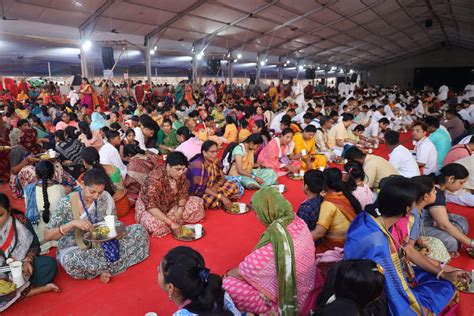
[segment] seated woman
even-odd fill
[[[440,239],[432,237],[424,236],[423,221],[422,223],[424,209],[426,205],[433,204],[436,198],[436,188],[432,179],[428,176],[417,176],[410,179],[417,185],[418,190],[417,195],[417,199],[410,213],[398,220],[392,227],[390,231],[395,242],[402,245],[411,261],[422,269],[435,275],[439,273],[442,268],[446,271],[450,271],[454,269],[447,265],[451,258],[446,248]]]
[[[297,155],[301,155],[301,169],[306,171],[312,169],[325,168],[327,164],[327,157],[323,154],[317,154],[316,144],[315,139],[316,127],[313,125],[307,125],[303,131],[303,133],[296,133],[293,138],[295,145],[293,153]]]
[[[138,145],[128,144],[124,148],[124,155],[130,161],[127,165],[127,175],[124,182],[128,197],[131,205],[135,204],[142,187],[149,173],[159,165],[162,160],[158,155],[150,154],[141,149]]]
[[[345,260],[337,262],[330,268],[322,291],[318,297],[315,310],[315,315],[379,315],[377,316],[387,315],[387,306],[384,291],[385,286],[384,271],[380,265],[371,260],[359,259],[353,260]],[[332,309],[343,302],[354,306],[355,311],[352,313],[351,309],[346,307],[337,313]]]
[[[268,132],[267,128],[264,121],[262,120],[257,120],[252,127],[252,133],[255,134],[259,134],[262,136],[263,142],[254,153],[255,159],[256,162],[258,158],[258,156],[263,148],[270,142],[271,138],[271,137]]]
[[[426,212],[424,212],[424,228],[426,236],[438,238],[442,241],[453,258],[459,257],[458,249],[462,243],[468,247],[474,247],[474,240],[465,235],[468,233],[469,227],[467,220],[463,216],[448,212],[446,205],[445,191],[451,192],[455,192],[461,189],[469,176],[469,172],[462,164],[452,163],[445,166],[440,169],[440,174],[436,176],[435,181],[437,185],[436,192],[436,199],[434,203],[426,206]]]
[[[37,142],[43,144],[43,148],[47,149],[51,148],[50,144],[49,143],[49,139],[51,135],[41,121],[37,116],[33,115],[31,118],[32,129],[36,130],[37,140]]]
[[[226,160],[226,155],[223,161],[224,167],[225,169],[227,164],[229,169],[228,176],[239,177],[239,180],[244,187],[250,189],[259,189],[261,185],[271,185],[277,183],[277,175],[272,169],[260,168],[258,166],[254,161],[254,152],[263,142],[262,137],[258,134],[252,134],[246,138],[246,140],[235,147],[230,154],[230,162]]]
[[[240,129],[238,133],[238,142],[241,143],[245,141],[252,133],[249,129],[249,125],[248,121],[244,118],[240,120]]]
[[[26,210],[26,216],[32,225],[41,245],[41,253],[44,254],[48,252],[51,247],[56,247],[56,242],[51,241],[47,242],[44,238],[44,232],[46,225],[49,221],[52,213],[54,213],[60,200],[66,195],[65,187],[54,180],[54,165],[50,161],[42,160],[35,165],[37,179],[41,179],[36,183],[27,184],[24,191]]]
[[[17,300],[21,298],[52,291],[59,292],[59,287],[52,282],[56,275],[57,271],[57,266],[54,258],[40,255],[40,244],[31,224],[22,212],[11,208],[8,196],[4,193],[0,193],[0,242],[2,245],[2,256],[0,256],[0,265],[5,267],[7,258],[13,258],[17,261],[23,261],[23,276],[30,282],[30,286],[24,288],[20,288],[21,295],[15,296],[9,300],[2,300],[0,303],[0,312],[6,309]],[[3,275],[2,278],[7,276]]]
[[[225,121],[226,119],[226,125],[224,131],[223,139],[224,143],[229,143],[236,142],[238,139],[238,131],[236,125],[236,124],[231,116],[226,116]]]
[[[190,196],[188,192],[189,188],[185,175],[185,171],[188,165],[186,157],[181,152],[174,152],[167,156],[166,165],[156,167],[148,176],[143,185],[135,207],[135,221],[143,225],[153,237],[162,237],[174,231],[178,231],[183,224],[196,223],[203,220],[205,216],[205,212],[202,199],[195,196]]]
[[[79,130],[81,133],[78,138],[84,145],[86,147],[93,147],[97,150],[100,150],[104,143],[100,130],[96,130],[93,132],[91,131],[88,123],[84,121],[82,121],[78,123]]]
[[[82,166],[80,158],[80,153],[84,146],[78,139],[78,131],[75,127],[69,126],[64,130],[59,130],[55,132],[55,140],[56,144],[55,149],[59,154],[58,159],[69,174],[76,179],[82,172]]]
[[[181,152],[186,156],[189,162],[196,155],[200,154],[201,150],[202,142],[196,137],[190,131],[186,126],[181,126],[177,131],[177,137],[180,144],[175,150]]]
[[[158,284],[163,291],[167,292],[169,300],[173,301],[178,306],[178,310],[172,316],[213,315],[219,315],[240,316],[241,314],[237,309],[229,296],[222,288],[222,280],[219,275],[210,273],[210,269],[206,268],[204,258],[196,251],[188,247],[180,246],[170,250],[163,258],[158,269]]]
[[[313,289],[321,287],[321,282],[315,262],[314,252],[315,248],[311,235],[304,221],[294,215],[291,204],[277,191],[269,187],[264,187],[254,194],[251,202],[258,218],[266,228],[253,252],[247,256],[236,268],[229,270],[223,281],[223,287],[230,296],[239,310],[258,314],[307,315],[317,294]]]
[[[321,128],[317,129],[315,136],[317,149],[320,152],[326,156],[328,160],[330,160],[335,157],[335,154],[329,145],[329,134],[328,136],[329,131],[332,127],[333,123],[330,117],[328,116],[323,116],[320,120],[320,124]]]
[[[322,172],[318,170],[310,170],[305,172],[303,182],[303,191],[308,198],[303,202],[302,202],[297,211],[297,216],[301,218],[307,225],[310,231],[313,231],[316,227],[317,221],[318,221],[321,204],[323,202],[323,198],[321,194],[324,189],[324,176]]]
[[[30,127],[29,122],[25,119],[20,119],[17,123],[17,127],[22,131],[21,142],[26,149],[34,154],[38,154],[42,152],[42,147],[40,143],[48,141],[38,137],[38,133],[37,133],[36,129]]]
[[[301,164],[300,160],[300,155],[294,155],[293,152],[295,145],[292,139],[294,134],[293,130],[289,128],[285,128],[279,137],[274,138],[263,148],[258,157],[257,162],[260,166],[273,169],[278,176],[282,176],[288,173],[296,173],[299,171]]]
[[[336,168],[328,168],[323,172],[324,178],[324,184],[325,190],[324,200],[321,204],[319,215],[316,228],[311,232],[314,240],[318,241],[316,249],[317,253],[322,253],[328,250],[331,250],[337,247],[343,248],[346,237],[346,234],[350,224],[358,213],[362,211],[359,201],[353,196],[347,186],[342,180],[342,174],[340,170]]]
[[[373,203],[374,199],[374,194],[370,188],[365,181],[366,178],[363,166],[360,162],[356,161],[349,161],[344,166],[344,171],[342,176],[343,180],[347,185],[352,192],[352,195],[358,200],[363,210],[366,206]]]
[[[99,152],[93,147],[85,147],[81,152],[81,159],[86,170],[98,169],[106,173],[109,178],[105,185],[105,189],[113,198],[115,205],[117,217],[120,218],[128,214],[130,210],[130,207],[126,188],[125,190],[124,182],[121,176],[120,169],[116,166],[109,164],[101,164]],[[78,182],[82,182],[83,173],[78,179]]]
[[[169,119],[164,119],[161,129],[157,132],[157,140],[156,145],[161,153],[166,155],[173,151],[177,147],[179,143],[177,137],[176,131],[172,127],[172,121]]]
[[[218,147],[216,143],[210,140],[204,142],[201,148],[201,154],[198,155],[191,159],[186,175],[187,179],[190,183],[189,194],[196,196],[203,197],[205,209],[218,209],[222,207],[229,209],[232,207],[232,201],[238,200],[242,194],[238,184],[232,180],[227,180],[217,159],[218,151]]]
[[[123,162],[127,165],[130,159],[130,157],[126,157],[125,153],[124,152],[125,146],[130,144],[133,145],[139,146],[139,142],[135,140],[135,131],[131,128],[130,128],[125,131],[124,136],[120,144],[119,149],[120,156]]]
[[[103,171],[93,168],[84,174],[80,191],[70,193],[61,200],[56,211],[52,216],[45,232],[45,240],[58,240],[58,246],[57,259],[68,275],[76,279],[90,279],[100,276],[101,282],[108,283],[113,275],[123,272],[129,267],[142,261],[149,256],[149,244],[148,235],[142,225],[134,224],[126,227],[126,232],[122,238],[113,240],[104,244],[98,249],[83,241],[80,231],[92,231],[93,224],[104,220],[105,215],[116,215],[113,199],[105,189],[108,177]]]
[[[23,191],[27,184],[33,183],[37,183],[39,180],[36,174],[35,165],[39,160],[39,159],[32,155],[20,142],[22,131],[15,128],[10,132],[9,137],[12,148],[10,154],[10,187],[13,197],[18,198],[23,198]],[[59,162],[54,162],[54,173],[53,180],[61,184],[69,186],[74,186],[75,180],[66,172],[65,172]]]
[[[461,270],[448,272],[441,270],[436,276],[417,267],[413,268],[402,245],[396,242],[389,231],[394,224],[402,217],[406,216],[411,209],[417,198],[417,186],[412,180],[400,177],[396,177],[387,181],[383,186],[378,196],[376,203],[368,206],[365,211],[358,215],[350,225],[344,249],[344,259],[370,259],[381,265],[385,272],[385,288],[389,315],[424,315],[428,313],[448,313],[453,308],[457,301],[458,295],[451,282],[439,280],[439,277],[454,280],[470,282],[470,275]]]
[[[117,149],[121,142],[120,135],[117,131],[109,130],[104,133],[107,141],[101,148],[99,152],[100,158],[100,163],[105,164],[116,166],[120,171],[121,177],[125,178],[127,174],[127,168],[123,162],[120,156],[118,149]]]

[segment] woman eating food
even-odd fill
[[[111,240],[93,247],[90,243],[83,240],[81,235],[83,231],[94,231],[94,224],[104,220],[105,215],[116,215],[115,207],[112,196],[104,190],[109,176],[102,171],[94,168],[84,174],[81,190],[68,194],[60,201],[57,209],[50,219],[45,232],[45,240],[58,240],[57,259],[68,275],[76,279],[92,279],[99,276],[102,283],[108,283],[113,275],[123,272],[129,267],[142,261],[149,256],[149,244],[148,235],[144,227],[138,224],[134,224],[126,227],[126,232],[122,238]]]

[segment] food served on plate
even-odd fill
[[[110,231],[110,229],[106,226],[97,226],[93,228],[92,234],[92,238],[95,239],[102,239],[107,237]]]
[[[176,237],[183,239],[193,239],[195,235],[194,234],[194,230],[188,227],[184,226],[182,226],[179,232],[179,233],[176,234]]]
[[[470,291],[470,284],[466,282],[460,281],[454,281],[453,283],[458,290],[461,291],[467,292]]]
[[[7,280],[0,279],[0,295],[6,295],[11,293],[16,290],[16,286],[14,283]]]

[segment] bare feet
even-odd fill
[[[27,295],[27,297],[28,297],[44,293],[49,292],[56,292],[56,293],[60,292],[60,290],[58,286],[53,283],[49,283],[43,286],[32,288]]]
[[[100,281],[105,284],[110,282],[112,275],[108,272],[102,272],[100,275]]]

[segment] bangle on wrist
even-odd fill
[[[437,275],[436,278],[439,280],[441,276],[444,271],[444,270],[442,267],[440,271]]]
[[[65,233],[62,228],[62,226],[61,224],[58,228],[59,231],[61,235],[65,235]]]

